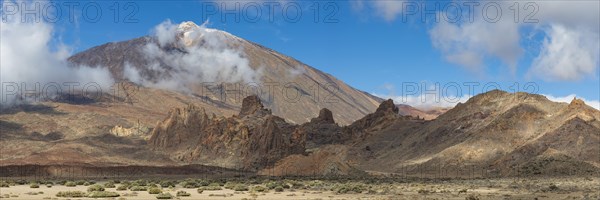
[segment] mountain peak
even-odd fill
[[[396,114],[400,111],[399,110],[394,103],[392,99],[388,99],[380,104],[376,111],[377,112],[388,112],[390,111]]]
[[[242,107],[238,116],[243,117],[248,115],[252,115],[257,113],[262,115],[266,115],[271,114],[270,110],[266,109],[264,109],[264,107],[260,99],[257,95],[252,95],[243,99],[242,103]]]
[[[228,36],[232,37],[234,35],[216,29],[206,28],[205,24],[199,25],[191,21],[186,21],[177,25],[177,32],[178,38],[182,41],[185,46],[193,46],[197,44],[202,43],[201,41],[207,39],[207,36],[211,40],[215,41],[219,43],[224,42],[223,36]]]
[[[178,31],[183,32],[187,32],[200,27],[195,23],[191,21],[186,21],[181,23],[180,23],[178,27]]]
[[[571,102],[570,101],[569,107],[571,108],[580,107],[586,104],[585,103],[582,99],[577,99],[575,96]]]
[[[335,123],[332,112],[328,109],[326,108],[322,108],[324,109],[321,109],[317,118],[314,118],[310,121],[313,122],[318,122],[329,123],[334,124]]]

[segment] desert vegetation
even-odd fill
[[[336,177],[324,177],[319,179],[299,178],[263,177],[248,177],[244,178],[188,179],[167,179],[127,180],[123,181],[109,180],[96,182],[92,180],[78,181],[65,181],[61,180],[43,181],[1,180],[2,191],[1,198],[9,198],[25,197],[25,199],[115,198],[128,199],[209,199],[213,198],[228,199],[259,199],[263,198],[278,199],[351,199],[359,198],[374,199],[465,199],[469,200],[482,199],[598,199],[600,196],[596,189],[600,179],[594,178],[513,178],[491,179],[429,179],[356,177],[352,178]],[[54,187],[39,187],[44,185],[54,185]],[[84,183],[95,183],[87,186]]]

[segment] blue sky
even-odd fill
[[[81,9],[87,2],[81,2],[74,10],[75,21],[70,21],[67,15],[65,1],[54,2],[62,8],[63,13],[54,25],[53,42],[69,45],[74,53],[109,42],[126,40],[146,35],[157,25],[168,19],[174,22],[191,21],[201,24],[208,20],[208,27],[224,30],[245,39],[258,43],[295,58],[311,66],[331,74],[356,88],[385,97],[396,98],[403,94],[402,84],[407,82],[424,83],[429,87],[436,84],[479,82],[475,93],[480,93],[484,84],[494,82],[499,83],[502,89],[514,91],[508,87],[517,83],[522,92],[524,83],[533,82],[539,86],[537,93],[553,96],[555,100],[563,100],[575,95],[597,104],[600,98],[599,35],[598,1],[555,2],[548,3],[536,2],[528,8],[538,7],[538,11],[532,17],[537,23],[523,23],[529,11],[521,1],[519,8],[518,22],[514,22],[512,3],[497,2],[504,13],[499,21],[491,23],[480,18],[486,13],[481,7],[490,1],[481,2],[474,10],[476,15],[474,22],[465,21],[468,12],[460,1],[462,22],[445,22],[443,15],[439,23],[432,21],[433,15],[426,15],[427,21],[422,21],[421,10],[411,15],[407,14],[407,5],[434,6],[437,2],[440,7],[434,10],[439,14],[460,13],[443,9],[449,1],[434,2],[408,1],[356,1],[238,1],[241,7],[258,5],[262,15],[257,21],[247,20],[257,16],[253,9],[233,11],[241,17],[238,23],[232,14],[223,16],[223,6],[234,6],[236,2],[206,1],[146,1],[129,3],[122,1],[98,1],[102,14],[97,22],[86,21],[86,17],[95,18],[94,8]],[[277,3],[282,7],[276,7],[273,19],[268,17],[269,8],[264,2]],[[302,14],[297,21],[290,20],[296,15],[295,5],[300,5]],[[115,23],[114,6],[116,2],[119,6],[119,15]],[[216,6],[217,12],[211,12],[207,6]],[[129,21],[125,19],[127,14],[133,14]],[[408,16],[407,21],[402,18],[403,14]],[[317,9],[320,16],[314,17]],[[287,19],[282,13],[289,14]]]

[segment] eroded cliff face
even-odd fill
[[[152,131],[149,143],[153,149],[162,151],[180,162],[187,163],[199,163],[246,170],[254,170],[270,164],[288,155],[295,154],[300,154],[304,152],[304,137],[294,134],[295,125],[287,123],[284,119],[271,114],[270,110],[264,108],[258,96],[249,96],[243,100],[243,106],[238,116],[224,117],[209,116],[204,109],[192,106],[183,109],[179,108],[172,110],[167,118],[157,124],[156,128]]]
[[[208,115],[204,109],[192,106],[172,110],[167,118],[157,124],[151,135],[148,143],[157,152],[165,154],[178,162],[190,164],[204,164],[237,169],[252,170],[259,170],[273,165],[278,161],[288,156],[307,154],[307,149],[313,149],[322,147],[326,145],[343,145],[366,136],[367,132],[375,128],[381,128],[401,118],[398,114],[398,109],[391,100],[386,101],[380,105],[377,111],[346,127],[339,126],[335,121],[332,112],[326,108],[320,110],[319,115],[308,122],[300,125],[296,125],[286,122],[283,118],[273,115],[270,110],[265,108],[258,96],[249,96],[244,99],[239,114],[231,117],[217,117],[213,115]]]

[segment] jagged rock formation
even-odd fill
[[[239,117],[243,117],[251,115],[254,115],[263,116],[272,114],[270,110],[266,109],[265,109],[258,96],[254,95],[248,97],[243,99],[242,106],[241,111],[240,109]]]
[[[304,149],[303,137],[293,134],[295,126],[286,122],[282,118],[272,115],[269,110],[265,109],[257,96],[249,96],[243,100],[243,106],[238,116],[226,118],[207,115],[204,109],[191,106],[184,109],[174,109],[166,119],[158,123],[148,143],[156,150],[167,152],[175,159],[184,163],[199,163],[231,168],[250,170],[255,170],[263,166],[271,164],[287,155],[303,153]]]
[[[182,109],[176,109],[171,112],[168,118],[157,124],[152,133],[149,143],[155,150],[164,151],[180,162],[208,164],[223,167],[231,167],[250,170],[255,170],[270,166],[286,156],[296,154],[300,155],[305,153],[305,149],[319,148],[325,145],[337,144],[342,145],[358,138],[354,138],[359,132],[368,131],[374,127],[383,127],[402,117],[397,114],[398,110],[392,100],[384,101],[375,112],[347,127],[341,127],[335,123],[332,112],[326,108],[322,109],[317,117],[299,126],[288,123],[280,117],[272,115],[269,109],[264,108],[259,97],[254,95],[246,97],[243,101],[239,115],[227,118],[221,117],[209,117],[203,109],[192,106]]]
[[[300,126],[295,131],[296,134],[300,135],[305,137],[306,145],[307,149],[315,148],[322,145],[327,144],[341,144],[351,139],[351,135],[343,132],[341,127],[337,125],[333,119],[333,115],[331,111],[325,108],[323,108],[319,113],[318,117],[311,119],[311,121]]]
[[[323,123],[334,124],[335,122],[333,117],[333,113],[328,109],[326,108],[320,109],[318,117],[316,118],[311,119],[311,123]]]
[[[359,138],[363,138],[367,136],[371,132],[388,127],[392,123],[399,119],[401,115],[398,115],[399,110],[391,99],[388,99],[380,104],[374,113],[369,114],[346,127],[344,127],[344,131],[353,137]]]

